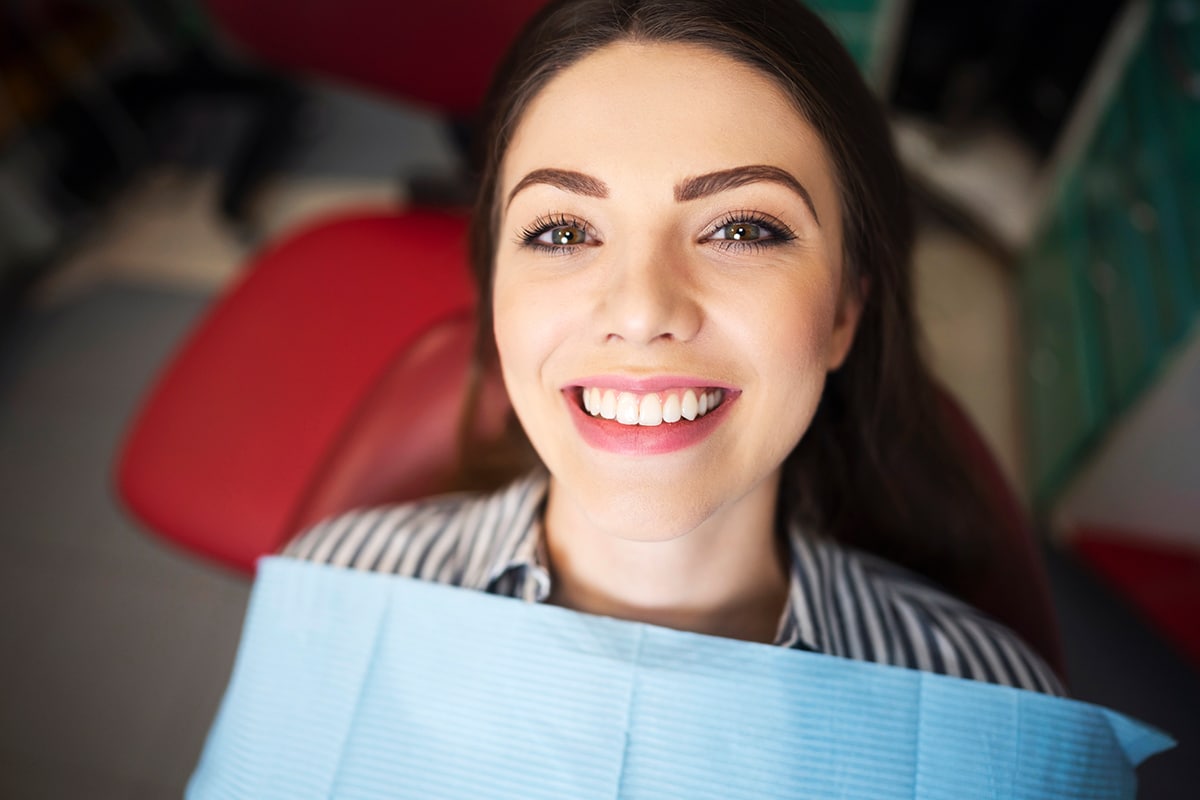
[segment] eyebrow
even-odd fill
[[[800,181],[783,169],[768,165],[746,165],[686,178],[674,187],[674,197],[677,202],[687,202],[757,182],[772,182],[785,186],[797,194],[808,208],[819,227],[820,221],[810,194]],[[555,168],[539,168],[525,175],[510,192],[505,203],[506,208],[520,191],[533,184],[546,184],[575,194],[602,199],[609,197],[609,187],[604,181],[580,172]]]
[[[760,182],[772,182],[785,186],[797,194],[807,206],[818,226],[820,221],[810,194],[800,181],[783,169],[767,165],[749,165],[736,167],[687,178],[676,185],[674,193],[677,202],[684,202],[703,198],[748,184]]]
[[[528,186],[535,184],[546,184],[576,194],[603,199],[609,197],[609,188],[606,183],[594,177],[575,171],[551,168],[542,168],[533,171],[524,176],[510,192],[506,201],[506,207],[510,205],[515,195]]]

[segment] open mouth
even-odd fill
[[[576,402],[583,411],[592,416],[614,421],[622,425],[651,427],[662,425],[686,424],[701,418],[721,406],[726,401],[726,390],[719,388],[679,388],[656,392],[640,393],[590,386],[580,386],[575,389]]]

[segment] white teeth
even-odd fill
[[[662,406],[662,421],[666,423],[674,423],[679,421],[681,417],[681,404],[678,394],[671,393]]]
[[[697,398],[695,392],[689,389],[684,393],[681,405],[681,416],[689,421],[697,418],[699,408]]]
[[[642,394],[590,387],[583,387],[580,391],[580,404],[586,413],[629,426],[644,426],[649,427],[677,423],[682,419],[693,421],[717,408],[724,401],[724,391],[720,389],[703,390],[687,389],[683,391],[675,390]]]
[[[616,393],[612,390],[608,390],[603,393],[602,400],[600,404],[600,416],[609,420],[615,420],[617,413],[617,406]]]
[[[659,398],[657,394],[651,393],[643,397],[639,407],[638,424],[642,426],[656,426],[662,424],[663,420],[662,406]]]
[[[617,404],[616,418],[619,423],[626,425],[634,425],[638,424],[639,414],[639,405],[637,397],[633,394],[628,392],[621,392],[617,398]]]

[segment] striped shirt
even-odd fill
[[[1009,629],[903,568],[802,529],[794,522],[787,531],[791,560],[790,593],[774,639],[777,645],[995,683],[1056,695],[1066,694],[1052,670]],[[542,603],[551,595],[551,576],[542,544],[542,520],[548,483],[545,473],[535,473],[491,495],[449,495],[408,504],[348,513],[315,526],[289,543],[282,552],[285,556],[343,567],[414,577]]]

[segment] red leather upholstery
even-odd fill
[[[130,508],[151,528],[177,543],[247,571],[258,556],[273,551],[303,526],[326,514],[356,505],[422,495],[456,456],[456,434],[473,329],[473,290],[466,268],[464,219],[440,214],[414,212],[401,215],[353,216],[312,226],[267,249],[248,266],[244,279],[213,307],[162,376],[146,402],[126,442],[118,472],[119,491]]]
[[[401,97],[461,116],[468,116],[478,109],[490,77],[510,41],[545,0],[502,0],[494,3],[475,0],[441,0],[435,3],[415,3],[392,0],[344,0],[335,3],[288,0],[206,0],[206,4],[225,30],[260,57],[276,66],[332,77],[392,96]]]
[[[1136,607],[1139,612],[1156,627],[1195,668],[1200,669],[1200,581],[1200,550],[1196,546],[1143,530],[1133,531],[1085,525],[1070,533],[1069,547],[1100,576]]]

